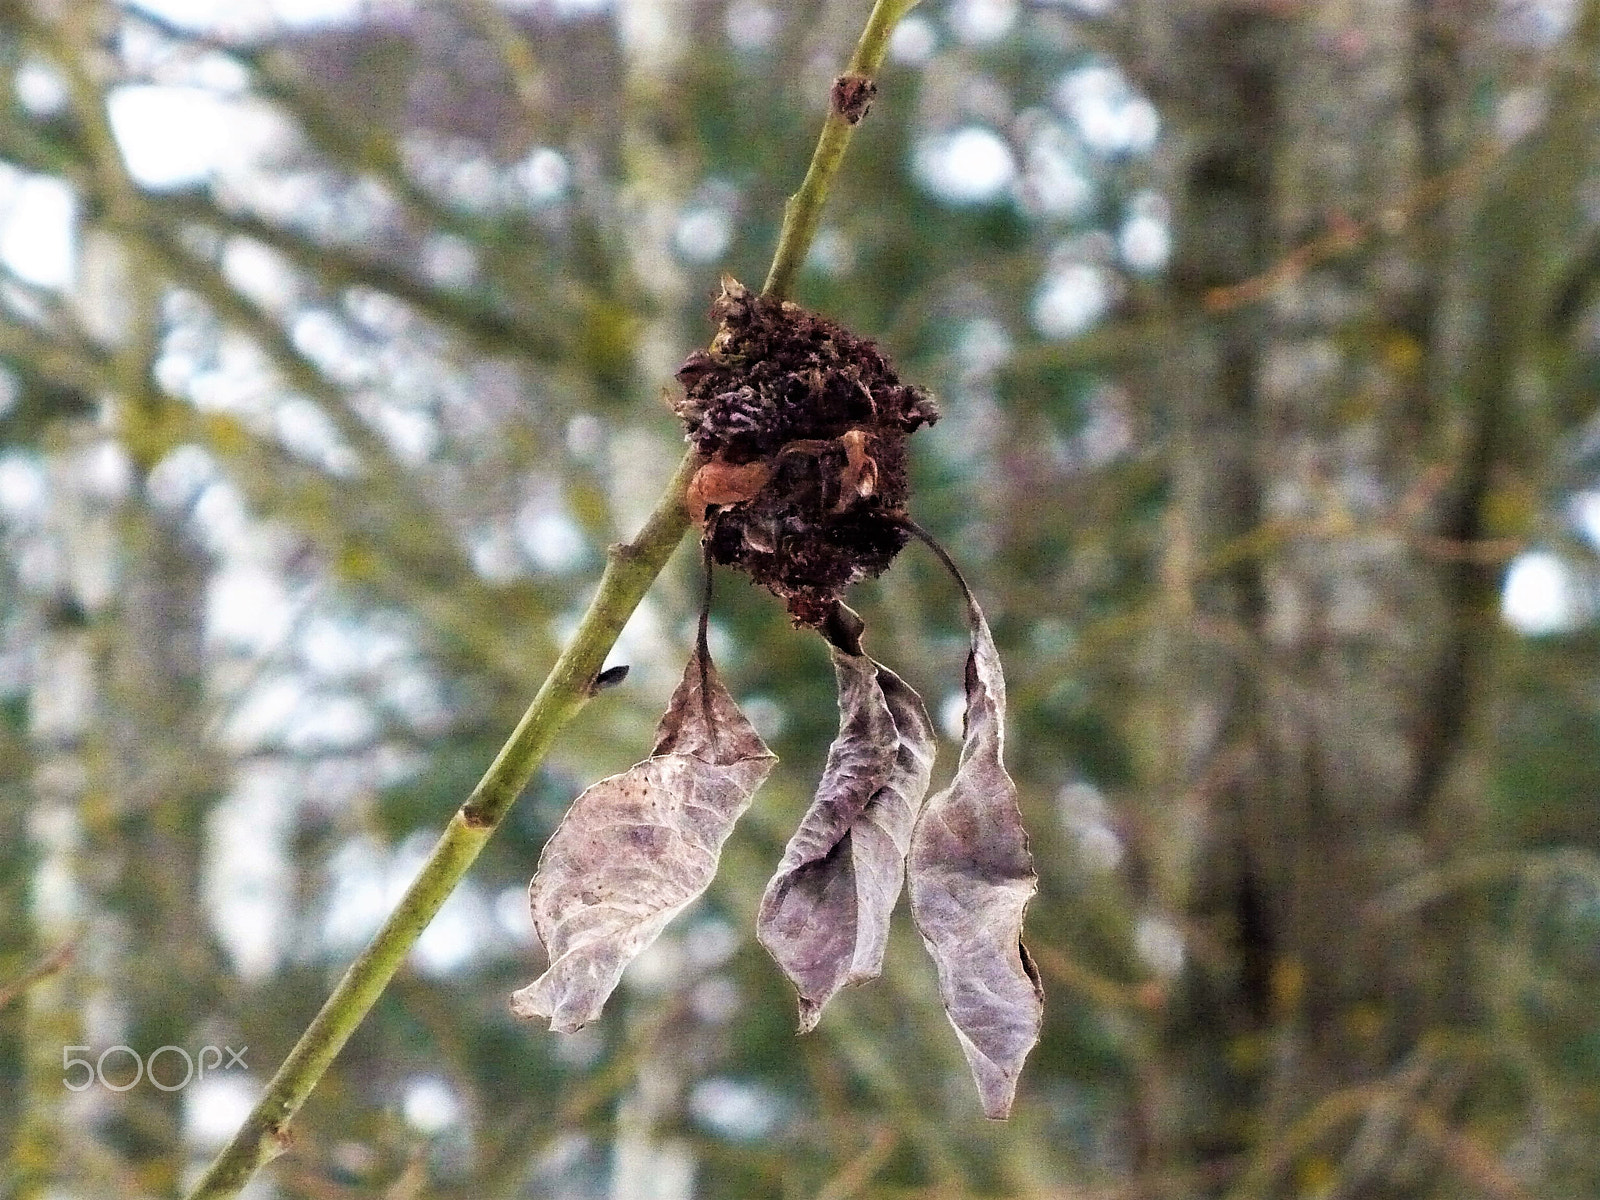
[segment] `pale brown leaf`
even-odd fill
[[[978,1087],[984,1112],[992,1119],[1004,1119],[1009,1113],[1021,1068],[1040,1031],[1043,999],[1038,975],[1020,939],[1025,909],[1038,887],[1014,786],[1002,763],[1005,690],[999,658],[987,622],[968,593],[972,646],[967,667],[965,732],[960,763],[950,787],[928,800],[913,833],[907,869],[912,915],[936,966],[941,997]]]
[[[544,975],[512,996],[513,1011],[520,1016],[549,1018],[552,1030],[571,1033],[597,1017],[628,963],[653,942],[669,921],[704,891],[713,878],[724,840],[777,760],[739,710],[701,649],[693,656],[661,722],[652,756],[624,773],[597,782],[578,797],[545,848],[529,892],[535,928],[551,960]]]
[[[708,507],[744,503],[758,495],[771,479],[773,469],[769,462],[759,461],[738,465],[728,463],[719,457],[714,457],[700,468],[691,479],[685,498],[686,505],[694,524],[704,527]]]
[[[929,781],[933,755],[933,732],[919,697],[899,678],[864,655],[834,647],[833,656],[838,679],[841,725],[815,798],[765,892],[758,917],[758,938],[793,982],[799,994],[801,1032],[815,1027],[823,1006],[841,987],[875,977],[881,970],[891,913],[901,889],[910,834]]]

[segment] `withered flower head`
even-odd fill
[[[795,620],[820,627],[849,583],[881,573],[906,543],[906,438],[916,429],[937,419],[937,408],[926,391],[902,382],[877,344],[793,303],[760,296],[726,275],[711,314],[720,326],[709,351],[693,352],[677,373],[685,394],[674,406],[697,450],[709,459],[690,483],[686,500],[714,561],[742,570],[784,599]]]

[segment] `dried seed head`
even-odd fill
[[[739,568],[784,599],[796,621],[820,625],[849,583],[881,572],[908,540],[902,525],[908,493],[905,440],[912,431],[937,419],[936,405],[924,390],[901,382],[879,347],[813,312],[756,294],[727,276],[711,311],[720,326],[709,350],[692,353],[678,373],[685,395],[674,405],[692,443],[709,460],[691,482],[686,500],[715,561]]]

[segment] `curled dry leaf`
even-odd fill
[[[847,432],[838,439],[846,452],[846,466],[841,475],[840,494],[833,507],[833,512],[843,512],[859,500],[873,495],[877,489],[878,472],[876,462],[869,454],[867,448],[871,436],[858,428]]]
[[[549,1018],[552,1030],[571,1033],[597,1017],[628,963],[653,942],[669,921],[704,891],[713,878],[724,841],[776,760],[724,687],[701,646],[693,656],[661,722],[652,756],[624,773],[597,782],[578,797],[545,848],[529,891],[534,927],[551,960],[544,975],[512,996],[513,1011],[520,1016]]]
[[[996,1120],[1008,1116],[1022,1064],[1037,1040],[1042,1020],[1043,995],[1037,972],[1021,940],[1024,909],[1038,887],[1014,786],[1002,763],[1005,688],[998,654],[984,616],[968,593],[972,646],[967,665],[965,730],[959,767],[949,788],[929,799],[913,833],[907,866],[912,915],[936,966],[941,997],[977,1084],[985,1114]]]
[[[876,977],[881,970],[891,914],[901,889],[911,832],[929,782],[934,749],[932,728],[920,699],[908,685],[865,655],[834,648],[833,656],[839,687],[840,731],[832,746],[818,792],[765,892],[758,917],[758,937],[798,989],[801,1032],[815,1028],[823,1006],[841,987]]]
[[[696,472],[687,489],[686,502],[691,518],[697,526],[704,526],[707,508],[746,502],[758,495],[771,479],[772,467],[768,462],[758,461],[740,465],[730,464],[718,457],[713,457]]]

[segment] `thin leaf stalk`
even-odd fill
[[[591,685],[623,627],[690,527],[682,499],[700,459],[692,452],[684,458],[636,539],[613,547],[601,583],[572,640],[552,668],[518,724],[462,807],[454,814],[416,878],[367,947],[359,954],[276,1072],[249,1116],[190,1191],[187,1200],[222,1200],[236,1196],[261,1168],[288,1148],[290,1122],[403,963],[413,945],[463,877],[548,752],[558,732],[589,698]],[[813,240],[825,200],[849,142],[852,126],[830,111],[801,189],[790,201],[765,290],[774,296],[787,294]],[[877,0],[846,70],[872,77],[881,68],[893,27],[917,0]]]

